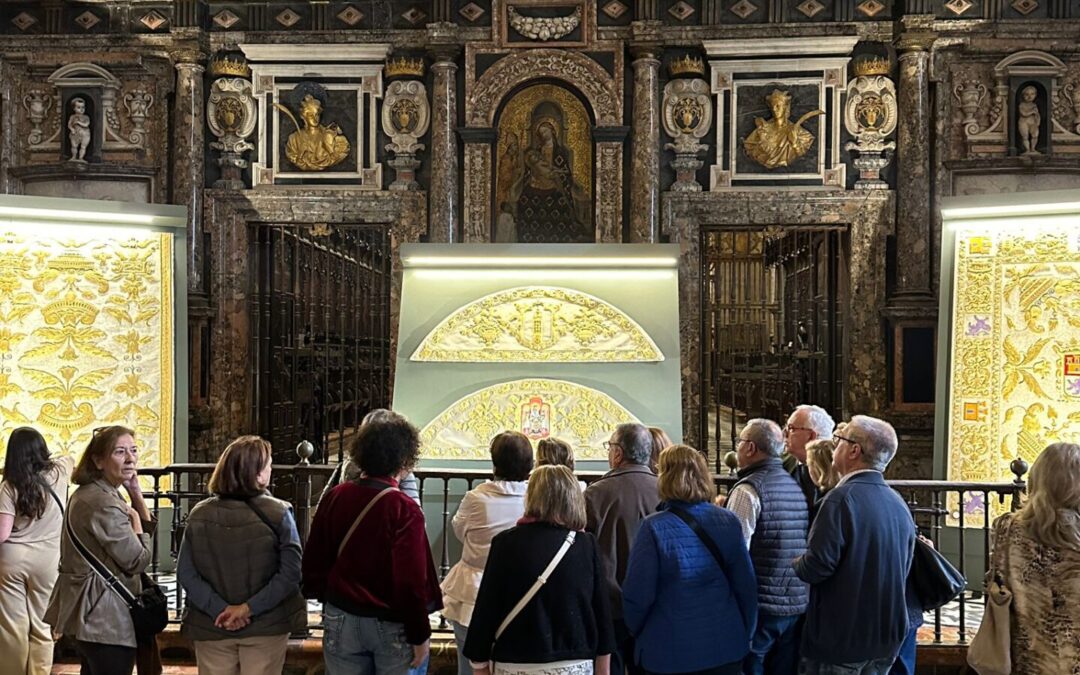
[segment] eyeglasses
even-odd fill
[[[796,431],[813,431],[813,429],[805,427],[796,426],[788,425],[783,426],[783,432],[786,436]]]
[[[834,433],[832,438],[836,441],[845,441],[854,445],[858,444],[859,442],[849,437],[842,436],[839,434]]]
[[[743,442],[750,443],[755,443],[751,439],[740,437],[739,436],[738,440],[741,444]]]
[[[613,447],[620,447],[621,449],[621,444],[617,442],[609,441],[603,442],[603,446],[606,451],[610,452]]]

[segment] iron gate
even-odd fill
[[[389,405],[391,253],[387,225],[347,225],[256,224],[253,233],[252,342],[255,428],[274,445],[275,461],[295,463],[294,447],[302,439],[310,440],[317,448],[312,461],[324,461],[340,453],[368,410]]]
[[[800,403],[817,403],[836,417],[842,409],[843,381],[843,325],[846,294],[845,228],[838,226],[709,227],[702,230],[702,394],[701,435],[719,470],[723,456],[735,446],[739,431],[748,418],[765,417],[783,424],[792,409]]]

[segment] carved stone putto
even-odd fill
[[[860,172],[860,177],[856,184],[858,189],[888,189],[887,183],[880,178],[880,171],[886,167],[890,160],[889,152],[896,149],[895,142],[888,138],[896,129],[898,118],[898,108],[894,83],[885,74],[873,73],[858,76],[849,87],[844,113],[845,128],[856,140],[845,145],[845,150],[857,152],[853,163]]]
[[[217,162],[222,169],[222,179],[214,183],[216,187],[242,188],[241,171],[249,165],[242,153],[255,147],[248,140],[257,124],[256,106],[249,80],[237,77],[225,77],[215,80],[211,86],[207,107],[207,122],[216,140],[210,143],[210,147],[221,152]]]
[[[706,80],[696,79],[671,80],[664,88],[663,109],[663,123],[666,132],[673,137],[674,143],[665,144],[665,149],[672,149],[677,154],[671,165],[676,172],[676,180],[672,187],[672,191],[687,192],[701,191],[702,187],[696,180],[696,172],[704,163],[696,157],[709,147],[699,141],[711,130],[713,111],[711,93]]]
[[[415,179],[415,171],[420,165],[420,161],[415,155],[426,147],[417,140],[427,132],[430,121],[430,109],[425,88],[422,82],[414,80],[396,80],[390,84],[385,93],[382,114],[382,130],[392,141],[385,146],[386,151],[393,152],[395,156],[387,162],[397,171],[396,179],[388,187],[392,190],[418,190],[420,186]]]

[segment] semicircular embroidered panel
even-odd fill
[[[655,362],[664,360],[664,355],[645,331],[623,311],[594,296],[572,289],[544,286],[523,286],[497,292],[483,297],[456,310],[429,333],[410,358],[414,361],[456,362]]]
[[[640,421],[610,396],[592,388],[566,381],[534,378],[510,381],[480,389],[456,401],[421,430],[422,455],[426,458],[451,459],[488,459],[491,438],[505,430],[519,430],[535,442],[546,437],[558,437],[572,444],[577,459],[603,459],[607,457],[603,444],[617,424]]]

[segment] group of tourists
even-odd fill
[[[923,616],[908,578],[918,531],[906,504],[881,475],[899,446],[894,428],[880,419],[858,415],[838,427],[823,408],[800,405],[782,427],[768,419],[747,420],[736,442],[737,483],[721,497],[703,454],[641,424],[619,424],[605,443],[610,470],[586,487],[574,474],[574,448],[559,439],[545,439],[535,448],[521,432],[500,432],[490,443],[493,478],[468,491],[451,521],[463,553],[440,585],[411,473],[420,456],[419,432],[405,417],[387,410],[368,415],[349,448],[349,458],[319,502],[306,543],[300,541],[290,504],[270,496],[271,447],[257,435],[238,438],[222,452],[208,484],[210,496],[191,509],[177,561],[177,579],[186,592],[181,631],[193,642],[200,674],[281,673],[290,635],[307,627],[306,597],[322,602],[324,664],[328,674],[420,675],[429,665],[432,614],[441,610],[453,629],[460,675],[615,675],[643,673],[880,675],[914,673],[916,635]],[[136,433],[120,425],[97,429],[77,464],[51,457],[39,432],[23,426],[9,436],[0,499],[0,673],[50,673],[54,636],[68,636],[89,675],[161,672],[155,642],[135,622],[127,598],[144,593],[155,524],[138,485]],[[994,570],[1013,593],[1012,673],[1042,675],[1080,671],[1080,498],[1080,446],[1058,442],[1046,448],[1032,467],[1025,506],[995,521]]]

